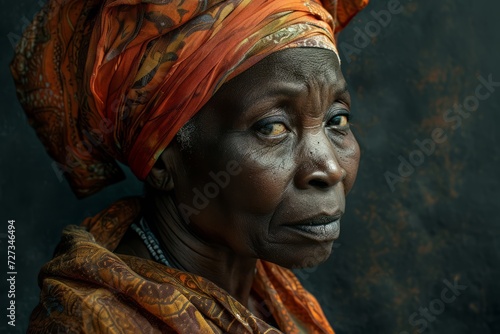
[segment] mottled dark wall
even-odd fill
[[[420,1],[401,0],[402,12],[391,15],[390,22],[378,30],[373,13],[388,9],[388,1],[374,1],[339,38],[344,70],[351,88],[354,114],[353,123],[363,154],[357,183],[348,200],[348,213],[343,221],[341,237],[330,260],[317,269],[297,272],[305,285],[316,295],[338,333],[500,333],[499,246],[500,228],[498,216],[500,151],[497,128],[500,123],[500,87],[482,100],[474,99],[481,77],[500,83],[500,39],[499,2],[483,0],[473,2],[462,0]],[[36,276],[40,266],[49,259],[63,227],[95,213],[120,197],[140,193],[141,187],[133,178],[86,200],[76,201],[65,181],[60,181],[42,147],[29,127],[17,102],[7,66],[12,56],[11,41],[15,41],[25,22],[40,6],[33,0],[2,1],[0,68],[2,87],[0,91],[0,143],[2,151],[0,159],[0,221],[0,264],[6,260],[6,224],[8,219],[16,219],[17,273],[17,326],[14,330],[6,325],[5,315],[0,311],[0,332],[24,332],[28,316],[38,299]],[[428,142],[440,128],[439,140],[431,154],[419,153],[415,140]],[[459,114],[452,108],[465,102],[472,111],[475,101],[479,101],[478,110]],[[5,281],[1,278],[1,310],[6,308]],[[358,33],[368,29],[372,35],[368,41],[361,40]],[[398,175],[401,158],[416,166],[405,166]],[[455,293],[446,284],[459,286]],[[391,188],[387,180],[389,174],[393,183]],[[480,89],[481,96],[489,91]],[[3,264],[0,271],[7,272]]]

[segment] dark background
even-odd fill
[[[483,0],[473,1],[459,0],[421,1],[401,0],[403,12],[392,15],[385,27],[378,26],[372,12],[388,9],[388,1],[373,1],[340,36],[344,71],[351,88],[354,116],[354,130],[362,148],[362,159],[357,182],[348,200],[347,214],[343,221],[341,237],[329,261],[316,269],[297,272],[306,287],[318,298],[337,333],[500,333],[499,246],[500,228],[498,216],[500,151],[497,129],[500,125],[500,86],[465,119],[448,121],[444,117],[454,105],[472,101],[481,76],[500,83],[500,19],[500,2]],[[49,260],[64,225],[80,223],[83,218],[94,214],[122,196],[140,194],[141,186],[130,173],[128,180],[85,200],[76,200],[65,181],[59,180],[42,146],[29,126],[17,101],[8,68],[13,52],[12,43],[16,42],[25,24],[41,6],[34,0],[1,0],[0,36],[0,109],[0,173],[0,240],[1,272],[6,273],[7,219],[16,219],[16,285],[17,327],[7,326],[6,274],[1,274],[0,333],[25,332],[29,315],[38,300],[37,273],[42,264]],[[432,132],[440,127],[447,139],[436,146],[433,154],[418,156],[416,140],[431,139]],[[391,188],[386,179],[388,171],[397,175],[401,159],[409,160],[411,155],[417,166]],[[369,28],[372,35],[363,45],[358,33]],[[460,285],[454,298],[453,290],[444,290],[448,285]]]

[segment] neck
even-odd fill
[[[247,307],[255,271],[256,259],[240,256],[224,245],[208,242],[198,235],[192,226],[183,220],[170,194],[146,194],[144,215],[146,220],[157,237],[162,247],[166,252],[167,259],[173,267],[206,278],[228,292],[234,298]]]

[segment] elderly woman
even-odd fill
[[[123,178],[116,161],[124,162],[145,185],[144,197],[122,199],[79,226],[67,226],[52,260],[40,270],[41,300],[31,316],[29,333],[333,333],[316,299],[303,289],[290,269],[316,265],[328,259],[345,206],[345,196],[354,183],[360,152],[349,126],[349,98],[333,36],[368,2],[364,0],[341,1],[293,0],[126,0],[52,0],[36,17],[19,44],[12,67],[20,101],[44,145],[79,198],[90,195]]]

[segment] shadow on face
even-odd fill
[[[271,55],[225,84],[177,136],[178,140],[165,151],[173,176],[173,196],[181,215],[188,221],[191,232],[211,244],[239,256],[260,258],[287,267],[300,267],[313,266],[327,259],[340,230],[340,219],[345,209],[345,197],[354,183],[359,161],[359,147],[349,127],[350,100],[336,55],[331,51],[313,48],[295,48],[281,51]]]

